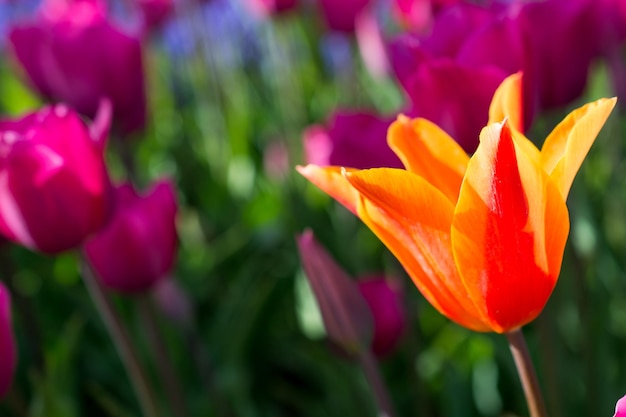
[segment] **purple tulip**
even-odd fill
[[[0,399],[4,396],[10,388],[16,368],[17,360],[17,354],[12,326],[11,309],[11,302],[9,293],[6,287],[0,281]]]
[[[46,253],[53,254],[78,246],[91,234],[100,229],[108,219],[110,212],[110,184],[103,157],[103,149],[110,121],[110,106],[103,104],[95,122],[89,129],[81,120],[77,114],[66,106],[60,104],[47,107],[16,120],[0,120],[0,193],[4,196],[0,201],[0,232],[10,239],[32,249]]]
[[[304,139],[305,157],[308,163],[325,166],[330,165],[343,166],[364,169],[378,167],[403,167],[400,161],[387,144],[387,130],[392,120],[384,118],[365,112],[358,112],[338,111],[331,117],[328,128],[317,125],[309,127],[304,133]]]
[[[45,96],[53,100],[63,101],[90,117],[94,115],[101,99],[109,98],[113,105],[115,122],[124,133],[144,128],[146,112],[141,45],[138,37],[127,34],[108,20],[105,4],[97,0],[45,0],[35,18],[15,26],[10,31],[9,38],[15,56],[33,85]]]
[[[355,23],[359,16],[370,4],[372,0],[343,0],[339,1],[335,0],[317,0],[318,4],[328,28],[334,31],[346,33],[353,33],[355,29]]]
[[[560,107],[581,96],[586,86],[589,69],[593,61],[601,56],[605,44],[610,42],[604,35],[610,23],[605,17],[599,1],[593,0],[573,0],[566,2],[555,0],[548,0],[541,2],[532,2],[524,5],[520,13],[523,35],[530,52],[524,68],[525,75],[535,87],[538,95],[538,104],[540,109],[548,109]]]
[[[150,289],[170,272],[174,264],[177,241],[176,226],[175,222],[177,206],[174,186],[170,182],[162,181],[156,184],[148,194],[139,196],[130,184],[124,183],[116,189],[116,208],[109,224],[85,244],[84,248],[88,260],[104,286],[112,290],[124,293],[139,293]]]
[[[374,322],[374,334],[372,342],[372,351],[379,357],[383,357],[390,354],[396,348],[404,333],[406,328],[406,322],[405,311],[403,303],[402,294],[398,282],[386,279],[384,276],[366,276],[360,278],[357,283],[359,290],[366,301],[371,311]]]

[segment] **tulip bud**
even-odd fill
[[[175,219],[177,208],[174,186],[169,182],[161,181],[145,196],[138,195],[131,185],[127,183],[123,184],[116,189],[116,206],[112,219],[107,226],[85,244],[84,248],[88,260],[104,286],[111,290],[127,293],[136,293],[149,290],[173,268],[177,242]]]
[[[23,22],[12,27],[9,34],[9,40],[15,57],[24,70],[31,83],[41,94],[53,100],[66,102],[78,111],[92,118],[96,112],[100,99],[109,98],[113,105],[115,122],[124,133],[144,127],[146,110],[142,56],[139,34],[127,34],[108,19],[105,2],[97,0],[45,0],[32,20]]]
[[[50,254],[54,254],[80,245],[87,236],[98,230],[105,224],[110,212],[110,184],[103,157],[103,147],[109,123],[109,107],[103,103],[95,124],[88,129],[76,113],[63,104],[47,107],[16,120],[0,120],[0,192],[3,197],[0,201],[0,232],[10,239],[29,248]]]
[[[357,353],[369,345],[373,329],[372,317],[366,302],[361,295],[356,285],[316,240],[312,232],[308,230],[297,238],[298,247],[302,263],[309,282],[318,304],[327,333],[329,338],[340,346],[348,353]]]
[[[613,417],[626,417],[626,396],[624,396],[617,401],[615,408],[615,413]]]
[[[15,343],[11,321],[11,309],[9,292],[4,285],[0,281],[0,398],[6,394],[11,385],[16,366],[17,358]]]
[[[405,312],[403,304],[402,295],[398,282],[386,279],[382,276],[368,276],[359,279],[357,284],[360,291],[371,311],[374,321],[374,334],[372,342],[372,351],[379,357],[383,357],[391,353],[397,345],[404,333],[406,326]]]

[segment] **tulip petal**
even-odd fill
[[[457,199],[460,188],[469,158],[461,146],[444,131],[432,122],[422,118],[410,119],[401,115],[391,126],[388,133],[388,141],[389,145],[402,161],[407,170],[421,177],[438,189],[454,204]]]
[[[551,133],[546,139],[542,148],[541,157],[543,166],[558,186],[564,199],[566,199],[574,179],[584,159],[616,103],[616,98],[601,99],[581,107],[570,113]]]
[[[506,122],[502,124],[494,124],[484,129],[481,135],[481,144],[470,161],[454,215],[451,235],[454,257],[466,288],[477,306],[483,310],[493,331],[501,333],[515,329],[533,320],[541,312],[553,289],[559,274],[563,252],[569,228],[567,207],[557,188],[540,166],[521,149],[513,139],[511,130]]]
[[[541,157],[538,148],[523,134],[524,128],[523,100],[523,79],[522,72],[518,72],[507,77],[498,88],[495,93],[492,100],[489,111],[489,125],[507,120],[507,124],[511,127],[512,132],[516,145],[520,146],[527,155],[536,162],[539,162]]]
[[[342,169],[349,172],[353,171],[352,169],[330,166],[332,167],[321,167],[309,164],[305,166],[296,166],[298,172],[322,190],[338,201],[356,215],[357,211],[358,193],[342,175]]]
[[[495,92],[489,108],[489,124],[501,122],[506,118],[513,129],[523,133],[524,128],[522,102],[523,104],[522,81],[522,72],[517,72],[507,77],[500,85]]]
[[[458,274],[451,251],[450,232],[453,210],[453,205],[446,196],[422,178],[404,170],[382,168],[346,173],[346,178],[361,194],[358,207],[358,215],[382,241],[398,259],[423,295],[442,314],[461,325],[477,331],[485,331],[489,330],[477,312],[474,305],[462,283]]]

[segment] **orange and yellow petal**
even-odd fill
[[[358,193],[350,184],[342,174],[344,170],[348,172],[354,171],[354,169],[337,167],[333,166],[327,167],[322,167],[310,164],[310,165],[296,167],[297,171],[315,185],[335,199],[356,215],[357,213]]]
[[[388,144],[402,161],[408,171],[420,176],[437,188],[452,202],[456,202],[469,157],[460,145],[444,131],[432,122],[422,118],[411,119],[401,115],[390,127],[388,133]]]
[[[604,98],[585,105],[571,112],[551,133],[546,139],[541,151],[541,158],[544,170],[548,172],[559,188],[564,199],[566,199],[574,179],[584,159],[615,105],[617,98]]]
[[[501,122],[506,118],[513,129],[523,133],[524,129],[523,108],[523,94],[522,90],[523,82],[522,72],[518,72],[508,76],[500,85],[496,90],[492,99],[489,110],[489,120],[488,125]]]
[[[478,313],[464,286],[459,277],[451,252],[450,229],[454,207],[447,197],[421,177],[403,170],[381,168],[354,172],[346,174],[347,179],[361,195],[358,207],[359,216],[392,252],[403,266],[425,298],[444,315],[461,325],[477,331],[489,331],[488,327]]]
[[[470,160],[454,215],[451,235],[454,258],[463,281],[477,308],[482,310],[493,331],[501,333],[515,329],[533,320],[541,312],[553,289],[559,274],[563,252],[569,229],[567,207],[557,188],[540,166],[522,150],[513,139],[511,130],[506,123],[489,125],[481,134],[481,142],[475,154]]]

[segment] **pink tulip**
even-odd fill
[[[173,267],[177,243],[177,237],[175,221],[177,206],[174,187],[170,182],[162,181],[156,184],[148,194],[139,196],[130,184],[125,183],[116,188],[116,209],[110,222],[104,229],[85,244],[85,252],[91,265],[104,286],[112,290],[127,293],[136,293],[148,290],[168,274]]]
[[[101,228],[108,219],[110,212],[110,184],[103,157],[103,148],[110,121],[110,106],[103,104],[95,123],[89,128],[84,124],[76,113],[66,106],[61,104],[47,107],[16,120],[0,120],[0,195],[0,232],[10,239],[34,250],[54,254],[80,245],[88,236]]]
[[[298,5],[298,0],[246,0],[244,4],[248,7],[253,14],[262,17],[266,17],[283,13],[295,9]]]
[[[391,353],[396,347],[404,334],[406,327],[406,322],[405,313],[401,291],[397,282],[386,279],[382,276],[367,276],[359,279],[357,284],[360,291],[367,303],[371,311],[374,322],[374,334],[372,342],[372,351],[379,357],[383,357]]]
[[[45,0],[33,19],[15,26],[10,30],[9,39],[15,56],[31,82],[41,94],[51,99],[65,102],[90,117],[94,115],[102,98],[110,98],[114,109],[114,120],[122,131],[127,132],[142,128],[145,123],[146,109],[141,46],[138,37],[126,33],[108,19],[105,4],[97,0]]]
[[[613,417],[626,417],[626,396],[624,396],[617,401],[615,408],[615,413]]]
[[[4,285],[0,281],[0,398],[4,396],[10,388],[16,368],[17,360],[17,355],[12,325],[10,296],[8,291]]]

